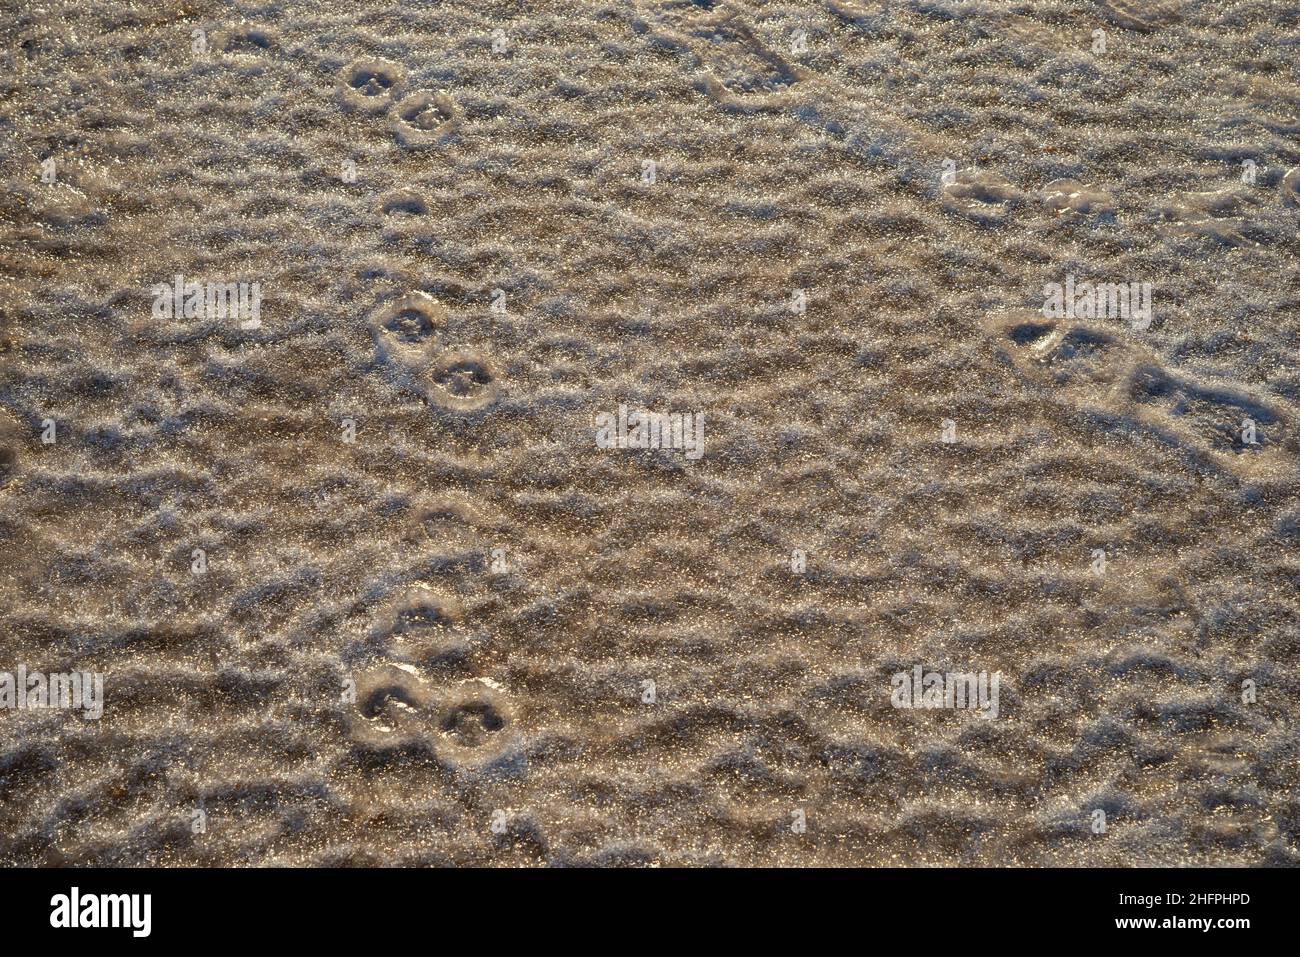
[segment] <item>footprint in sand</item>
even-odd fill
[[[440,757],[459,768],[477,768],[489,765],[504,755],[517,741],[515,730],[515,715],[505,694],[493,684],[482,678],[458,684],[442,695],[439,703],[438,740],[437,748]]]
[[[444,353],[433,362],[427,376],[427,397],[436,405],[449,411],[464,412],[478,411],[491,405],[499,397],[500,389],[499,375],[494,364],[483,354],[473,349],[457,348]]]
[[[1239,472],[1249,468],[1269,468],[1284,455],[1295,456],[1294,425],[1298,416],[1279,399],[1259,397],[1241,389],[1166,369],[1154,351],[1133,340],[1127,332],[1083,321],[1050,319],[1033,310],[1019,310],[992,320],[998,351],[1021,375],[1023,380],[1043,391],[1055,404],[1082,416],[1083,420],[1106,429],[1154,434],[1167,444],[1183,449],[1200,461]]]
[[[1132,368],[1124,383],[1126,398],[1134,403],[1148,422],[1170,428],[1197,450],[1210,452],[1222,457],[1258,456],[1268,458],[1285,447],[1285,439],[1293,434],[1294,416],[1287,413],[1280,402],[1259,397],[1236,387],[1199,380],[1187,375],[1173,373],[1154,362],[1139,362]]]
[[[968,170],[957,171],[953,182],[944,184],[941,194],[941,204],[946,211],[966,217],[984,225],[996,225],[1005,221],[1014,209],[1024,201],[1024,194],[1004,178],[990,171]]]
[[[409,520],[402,533],[402,540],[409,545],[433,550],[441,564],[462,565],[471,569],[481,568],[485,560],[487,546],[480,531],[485,525],[485,518],[470,503],[448,496],[418,502],[412,509]]]
[[[1080,183],[1072,179],[1057,179],[1045,185],[1040,193],[1043,202],[1063,218],[1078,218],[1115,216],[1116,206],[1113,197],[1106,191]]]
[[[737,112],[771,111],[784,108],[790,104],[788,93],[805,75],[803,70],[765,45],[734,10],[725,11],[693,21],[685,30],[688,47],[696,53],[703,68],[695,80],[696,87],[725,109]]]
[[[468,680],[440,690],[418,676],[412,668],[390,664],[371,668],[356,679],[356,703],[348,724],[348,735],[355,744],[378,751],[419,750],[431,752],[439,761],[458,770],[480,770],[493,764],[517,743],[514,712],[503,691],[484,679]]]
[[[227,55],[263,56],[279,52],[281,48],[279,35],[271,29],[246,25],[220,32],[214,39],[214,47]]]
[[[376,349],[376,361],[397,384],[418,391],[424,391],[423,379],[438,352],[436,333],[445,326],[447,318],[446,308],[431,296],[417,290],[376,309],[369,322]]]
[[[377,210],[383,221],[382,232],[383,238],[388,241],[407,239],[427,231],[429,207],[423,196],[413,190],[398,190],[382,194],[377,204]]]
[[[389,656],[395,660],[414,665],[435,666],[464,658],[468,649],[463,636],[463,608],[459,599],[453,594],[418,584],[393,596],[377,609],[371,633],[372,640],[384,647]]]
[[[427,202],[419,193],[411,190],[396,190],[383,194],[380,198],[377,205],[378,210],[381,215],[390,219],[413,219],[426,216],[429,210]]]
[[[1107,20],[1124,28],[1145,32],[1175,23],[1182,19],[1185,0],[1100,0],[1099,5],[1100,11]]]
[[[1244,233],[1251,221],[1249,215],[1259,203],[1259,198],[1246,186],[1235,186],[1223,189],[1205,192],[1189,192],[1176,195],[1160,207],[1161,222],[1160,231],[1167,235],[1205,238],[1226,246],[1240,246],[1249,240]]]
[[[436,719],[433,707],[434,697],[432,688],[414,673],[414,669],[395,665],[383,665],[370,669],[357,676],[355,710],[348,722],[348,735],[357,744],[376,749],[432,748],[432,727]]]
[[[346,108],[370,114],[379,114],[385,112],[393,102],[406,76],[401,67],[386,61],[374,59],[360,59],[344,66],[339,74],[337,93],[340,101]]]
[[[453,100],[444,93],[419,92],[410,95],[395,104],[389,124],[399,143],[406,147],[421,147],[439,144],[458,129],[461,121]]]

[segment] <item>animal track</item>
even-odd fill
[[[349,735],[355,743],[374,748],[432,747],[431,730],[434,700],[432,689],[414,673],[396,665],[384,665],[366,671],[357,677],[355,711],[348,724]]]
[[[422,217],[428,213],[428,207],[423,197],[411,190],[397,190],[385,194],[379,199],[378,208],[381,215],[392,217]]]
[[[1254,457],[1270,457],[1295,441],[1289,438],[1295,415],[1286,411],[1281,401],[1253,396],[1239,389],[1211,384],[1164,368],[1155,353],[1117,331],[1086,322],[1050,319],[1030,310],[1020,310],[996,321],[1002,352],[1028,380],[1045,389],[1056,404],[1084,414],[1086,421],[1106,427],[1152,432],[1201,459],[1229,468],[1238,468],[1243,451]],[[1248,419],[1255,431],[1255,444],[1242,440]]]
[[[1245,187],[1236,186],[1226,189],[1204,192],[1191,192],[1180,194],[1161,206],[1162,230],[1165,234],[1206,238],[1228,246],[1238,246],[1248,241],[1243,231],[1249,224],[1249,219],[1243,214],[1258,204],[1259,200]]]
[[[493,365],[478,352],[468,349],[455,349],[445,353],[434,362],[428,374],[428,395],[431,401],[446,409],[465,412],[481,409],[495,401],[499,394],[498,376]]]
[[[456,596],[419,584],[392,597],[377,610],[371,637],[385,644],[389,653],[402,661],[413,664],[436,665],[465,656],[466,646],[460,633],[464,615],[462,604]]]
[[[1103,190],[1088,186],[1071,179],[1059,179],[1046,184],[1041,193],[1044,202],[1063,216],[1106,216],[1115,214],[1116,207],[1112,196]]]
[[[408,96],[395,105],[390,125],[398,140],[403,146],[412,147],[436,144],[459,127],[460,121],[454,104],[450,97],[443,93],[418,92]]]
[[[405,542],[433,547],[446,560],[462,560],[473,557],[481,563],[484,545],[478,530],[484,520],[473,507],[466,503],[444,497],[439,499],[419,504],[413,508],[409,523],[403,533]]]
[[[340,72],[338,90],[339,99],[348,108],[372,114],[384,113],[393,102],[398,90],[405,80],[405,74],[401,67],[386,61],[371,59],[361,59],[346,65]]]
[[[504,754],[518,739],[514,731],[515,715],[504,694],[490,683],[481,679],[460,684],[442,697],[439,708],[438,751],[441,757],[461,768],[483,767],[492,763]]]
[[[265,28],[243,25],[220,34],[216,39],[215,45],[226,54],[237,55],[262,55],[280,50],[280,42],[278,34]]]
[[[1012,207],[1024,199],[1022,192],[998,174],[988,171],[962,170],[956,174],[954,182],[943,185],[941,201],[944,209],[950,212],[965,216],[983,224],[996,224],[1005,221]]]
[[[418,377],[427,370],[437,352],[436,332],[445,326],[447,315],[445,308],[429,295],[418,291],[406,295],[377,309],[371,318],[370,325],[376,348],[376,361],[388,370],[398,384],[419,390]]]
[[[1280,405],[1250,395],[1234,388],[1215,386],[1171,373],[1154,363],[1145,362],[1135,365],[1126,378],[1125,386],[1129,398],[1141,408],[1150,420],[1171,425],[1202,449],[1231,454],[1252,453],[1257,454],[1275,449],[1282,431],[1279,427],[1284,417]],[[1255,426],[1255,444],[1245,443],[1240,436],[1247,419]]]
[[[739,112],[780,109],[788,103],[787,91],[805,76],[801,69],[767,47],[732,10],[696,22],[686,31],[698,41],[690,46],[702,50],[699,56],[704,67],[695,84],[720,105]]]
[[[503,693],[489,682],[479,679],[463,682],[440,692],[406,666],[389,664],[370,669],[357,677],[355,709],[348,722],[348,734],[355,744],[375,750],[428,750],[439,760],[459,770],[483,769],[498,760],[517,742],[514,713]]]

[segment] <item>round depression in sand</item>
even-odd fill
[[[446,324],[447,312],[440,302],[422,292],[413,292],[378,308],[370,319],[371,332],[375,342],[377,360],[408,376],[417,374],[428,368],[437,352],[436,333]]]
[[[340,72],[338,83],[338,97],[345,107],[363,112],[375,114],[384,112],[392,103],[401,84],[406,77],[402,68],[390,62],[376,59],[358,59],[344,66]]]
[[[389,125],[403,146],[418,146],[434,144],[444,135],[451,132],[458,126],[459,122],[454,104],[450,97],[443,93],[419,92],[408,96],[396,104]]]
[[[442,353],[432,364],[427,375],[427,390],[430,400],[440,407],[454,411],[468,412],[485,408],[498,398],[500,390],[498,373],[493,363],[477,350],[461,348]]]

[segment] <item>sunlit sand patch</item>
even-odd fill
[[[108,223],[108,212],[81,190],[63,181],[46,186],[42,185],[32,196],[31,211],[39,223],[63,231],[99,227]]]
[[[864,0],[826,0],[826,9],[833,15],[848,24],[873,33],[879,30],[887,19],[886,12],[877,1],[869,10]]]
[[[498,398],[500,391],[499,376],[494,365],[487,357],[475,350],[462,348],[451,350],[438,357],[431,366],[427,375],[427,393],[431,401],[445,409],[462,412],[474,411],[487,407]]]
[[[1237,246],[1248,242],[1243,230],[1250,224],[1249,214],[1261,202],[1246,186],[1235,186],[1223,189],[1203,192],[1189,192],[1176,195],[1160,206],[1160,213],[1162,218],[1161,231],[1169,235],[1205,238],[1224,245]]]
[[[943,185],[941,200],[946,211],[962,215],[983,224],[997,224],[1005,221],[1013,208],[1022,201],[1024,194],[999,174],[989,171],[968,169],[957,172],[953,182]]]
[[[412,147],[435,145],[458,129],[461,121],[453,100],[444,93],[419,92],[410,95],[395,104],[390,121],[390,128],[403,146]]]
[[[383,113],[392,105],[405,79],[405,72],[400,66],[386,61],[374,59],[361,59],[345,65],[340,72],[338,84],[338,95],[342,104],[348,108],[372,114]]]
[[[1116,207],[1113,197],[1106,191],[1080,183],[1071,179],[1059,179],[1046,184],[1040,192],[1043,201],[1063,217],[1070,216],[1082,217],[1114,215]]]

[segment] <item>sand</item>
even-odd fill
[[[0,418],[0,671],[102,674],[103,713],[19,706],[0,710],[0,862],[9,865],[1295,865],[1300,859],[1297,582],[1300,578],[1300,242],[1300,13],[1293,2],[899,0],[353,4],[9,1],[0,12]],[[997,709],[895,707],[898,680],[916,671],[998,676]],[[1136,314],[1043,305],[1066,284],[1125,284]],[[666,414],[660,449],[627,447],[637,412]]]

